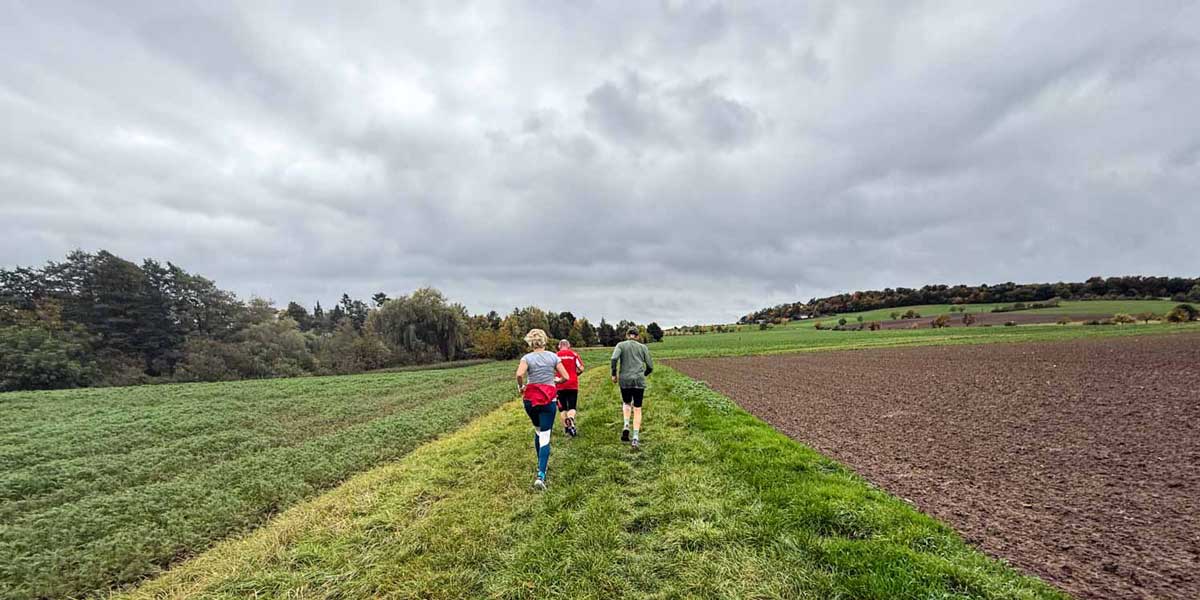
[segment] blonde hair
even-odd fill
[[[534,328],[528,332],[524,339],[531,347],[544,349],[548,342],[547,334],[541,329]]]

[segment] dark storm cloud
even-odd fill
[[[0,29],[0,265],[36,264],[78,247],[171,260],[241,293],[308,302],[436,285],[477,312],[533,303],[589,315],[679,322],[728,320],[758,306],[865,287],[1067,279],[1130,273],[1194,275],[1200,207],[1200,43],[1196,3],[962,4],[899,2],[874,5],[665,1],[656,3],[288,3],[14,3]]]

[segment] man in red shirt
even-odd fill
[[[568,374],[568,379],[556,385],[560,412],[563,417],[564,430],[573,437],[577,435],[575,422],[578,394],[578,375],[583,372],[584,368],[583,362],[579,354],[572,350],[568,340],[564,339],[559,342],[557,355]]]

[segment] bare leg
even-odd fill
[[[632,409],[633,415],[633,427],[634,431],[640,431],[641,427],[642,417],[642,407],[635,407]],[[630,410],[629,409],[629,405],[625,405],[626,411]]]
[[[626,429],[628,428],[631,412],[631,404],[623,404],[623,417]],[[638,411],[640,416],[640,409],[639,411]]]

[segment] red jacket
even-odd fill
[[[526,385],[523,394],[523,398],[528,401],[534,406],[539,406],[552,403],[557,399],[557,393],[555,385],[551,384],[540,384],[532,383]]]

